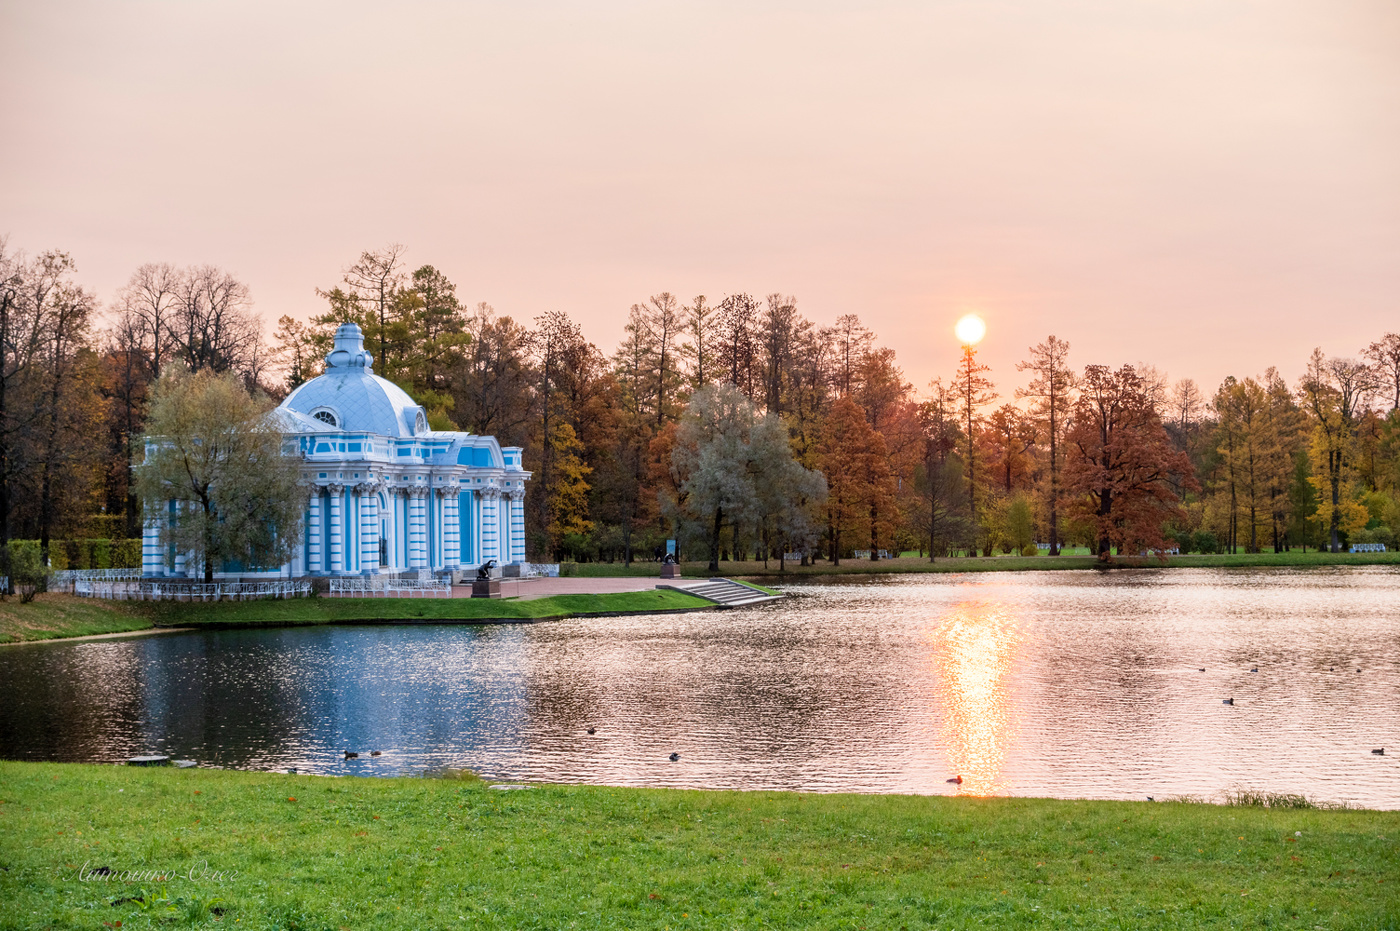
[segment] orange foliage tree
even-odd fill
[[[1105,366],[1087,366],[1066,439],[1065,488],[1069,499],[1068,516],[1091,521],[1096,530],[1098,558],[1108,561],[1113,544],[1124,554],[1144,548],[1166,548],[1162,525],[1184,514],[1174,487],[1199,489],[1189,457],[1173,448],[1142,379],[1131,365],[1113,371]]]
[[[890,465],[889,451],[883,437],[870,426],[860,408],[849,398],[842,397],[833,404],[826,417],[819,447],[819,464],[828,482],[827,515],[828,533],[831,543],[833,564],[838,564],[844,540],[859,534],[863,539],[868,531],[872,558],[878,558],[879,544],[892,536],[895,514],[895,480]]]

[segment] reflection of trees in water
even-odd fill
[[[805,636],[799,623],[759,627],[743,623],[737,611],[720,624],[714,615],[705,616],[710,626],[689,630],[683,637],[657,637],[646,629],[621,626],[591,632],[585,650],[567,636],[531,644],[528,688],[531,734],[543,737],[600,726],[619,752],[626,746],[646,747],[683,741],[687,747],[703,743],[726,757],[801,767],[832,753],[886,755],[892,740],[908,722],[907,708],[899,698],[909,683],[900,673],[907,640],[859,641],[834,650],[829,630],[815,636]]]
[[[1008,605],[988,602],[969,601],[958,604],[944,614],[929,632],[933,653],[938,701],[942,715],[942,741],[951,772],[962,777],[961,791],[972,794],[994,794],[1008,791],[1010,787],[1003,775],[1007,752],[1014,735],[1012,684],[1009,677],[1023,636]]]

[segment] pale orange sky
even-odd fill
[[[551,308],[570,312],[605,352],[615,348],[628,305],[654,294],[790,293],[817,323],[855,312],[892,348],[916,387],[955,366],[954,320],[971,309],[989,321],[983,355],[1007,396],[1026,346],[1052,332],[1072,343],[1075,364],[1147,361],[1211,390],[1225,374],[1252,375],[1275,363],[1292,380],[1314,345],[1345,356],[1400,325],[1400,5],[1392,0],[957,0],[917,3],[399,3],[53,2],[0,2],[0,232],[29,252],[58,246],[74,253],[82,280],[107,300],[141,262],[218,263],[246,280],[265,319],[318,312],[314,288],[331,285],[361,250],[402,241],[413,264],[434,263],[458,283],[460,297],[525,321]]]

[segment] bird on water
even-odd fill
[[[355,752],[347,750],[344,753],[344,758],[349,759],[358,758],[359,754]]]
[[[1228,705],[1234,705],[1234,701],[1233,697],[1222,700],[1222,703]]]
[[[590,726],[587,730],[588,735],[592,735],[596,733],[596,728]]]
[[[675,762],[680,759],[680,754],[677,752],[672,752],[669,756],[669,761]]]
[[[959,785],[963,782],[963,778],[959,775],[952,778],[946,780],[947,783],[954,784],[959,784]]]

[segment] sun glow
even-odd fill
[[[955,326],[955,333],[961,344],[970,346],[980,342],[986,333],[986,324],[977,314],[967,314],[958,320]]]

